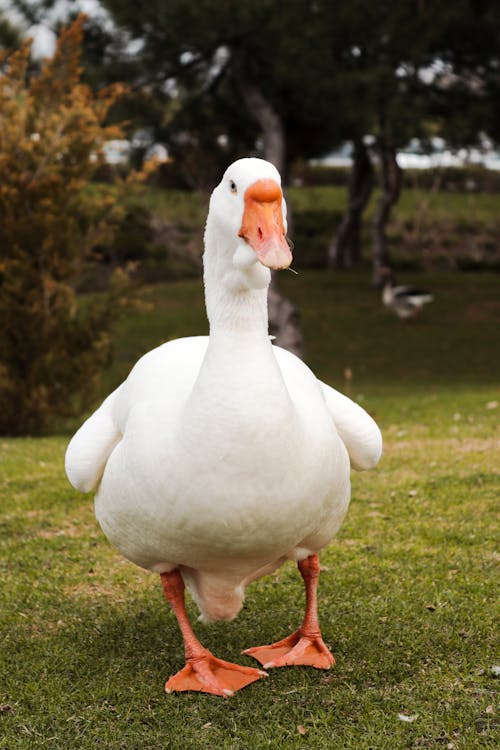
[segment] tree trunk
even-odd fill
[[[233,58],[232,73],[244,100],[247,109],[260,125],[264,144],[264,158],[274,164],[281,174],[285,172],[286,160],[285,131],[280,117],[253,78],[251,70],[251,63],[244,50],[233,50]]]
[[[275,337],[275,343],[302,358],[304,353],[304,342],[300,327],[300,314],[298,309],[292,302],[281,295],[276,288],[276,275],[273,274],[272,282],[269,289],[268,300],[269,324],[269,334]]]
[[[359,261],[361,256],[360,235],[362,215],[370,198],[373,189],[374,179],[374,170],[369,154],[362,137],[357,137],[353,142],[354,147],[353,164],[349,182],[348,195],[348,207],[338,230],[332,239],[328,249],[328,268],[350,268]]]
[[[252,112],[261,126],[264,144],[264,158],[274,164],[280,173],[284,175],[286,164],[286,159],[285,136],[283,125],[279,116],[261,92],[258,87],[246,81],[242,83],[242,90],[246,103],[247,108]]]
[[[381,183],[382,193],[375,214],[373,224],[372,283],[376,286],[381,286],[383,282],[381,269],[390,265],[390,257],[386,230],[392,208],[398,201],[402,185],[402,171],[397,162],[395,148],[381,139],[379,146]]]

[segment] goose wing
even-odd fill
[[[273,346],[273,350],[289,390],[293,394],[298,398],[305,399],[309,398],[315,399],[319,396],[318,389],[326,402],[326,406],[335,424],[338,433],[348,452],[352,467],[358,471],[372,469],[379,461],[382,450],[382,439],[380,431],[374,420],[364,409],[347,397],[319,380],[303,361],[290,352],[277,346]]]
[[[88,492],[95,489],[101,478],[110,455],[121,439],[122,435],[113,416],[113,407],[123,384],[110,394],[98,409],[89,417],[75,434],[69,444],[65,456],[65,469],[70,482],[78,490],[82,492]]]
[[[377,465],[382,453],[382,438],[380,430],[374,420],[364,409],[347,397],[321,381],[319,382],[328,409],[336,426],[339,435],[347,448],[352,467],[356,470],[360,471],[372,469]]]
[[[67,448],[65,462],[67,475],[72,485],[81,492],[88,492],[96,488],[103,474],[109,457],[126,432],[129,416],[146,403],[164,404],[168,400],[177,403],[184,400],[191,389],[199,371],[207,347],[208,336],[182,338],[167,342],[143,355],[134,366],[127,379],[114,391],[77,431]],[[154,440],[154,434],[149,439]]]
[[[414,287],[408,286],[398,286],[393,288],[392,292],[395,300],[406,300],[411,303],[420,304],[418,305],[433,301],[433,296],[428,291]]]

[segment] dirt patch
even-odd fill
[[[81,523],[77,525],[68,523],[61,527],[50,529],[44,529],[37,532],[36,536],[40,538],[47,539],[58,537],[62,537],[75,538],[83,536],[89,536],[92,538],[96,538],[100,536],[99,532],[95,524],[87,523]]]
[[[63,592],[67,597],[81,597],[87,599],[105,598],[115,603],[120,603],[126,601],[130,592],[141,591],[151,584],[155,577],[122,559],[115,562],[105,566],[100,566],[91,573],[83,576],[81,581],[75,585],[64,587]],[[118,574],[120,579],[113,583],[113,577]]]
[[[127,599],[124,595],[123,585],[112,587],[109,582],[105,584],[98,581],[88,581],[86,580],[74,586],[64,588],[64,595],[72,597],[83,597],[87,599],[93,599],[97,597],[104,597],[115,602],[123,602]]]
[[[388,453],[393,453],[411,451],[415,452],[432,450],[432,445],[436,448],[446,449],[451,452],[466,453],[478,452],[480,453],[500,451],[500,439],[495,437],[488,438],[468,438],[461,440],[459,438],[439,439],[419,439],[394,441],[390,440],[385,440],[384,451]]]

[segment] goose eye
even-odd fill
[[[237,192],[237,188],[236,184],[232,179],[230,182],[230,189],[232,193],[236,194]]]

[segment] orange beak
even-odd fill
[[[244,198],[245,207],[239,234],[253,249],[257,255],[258,259],[263,265],[275,270],[288,268],[292,261],[292,255],[285,234],[282,210],[282,191],[278,184],[272,179],[262,179],[257,181],[246,190]]]

